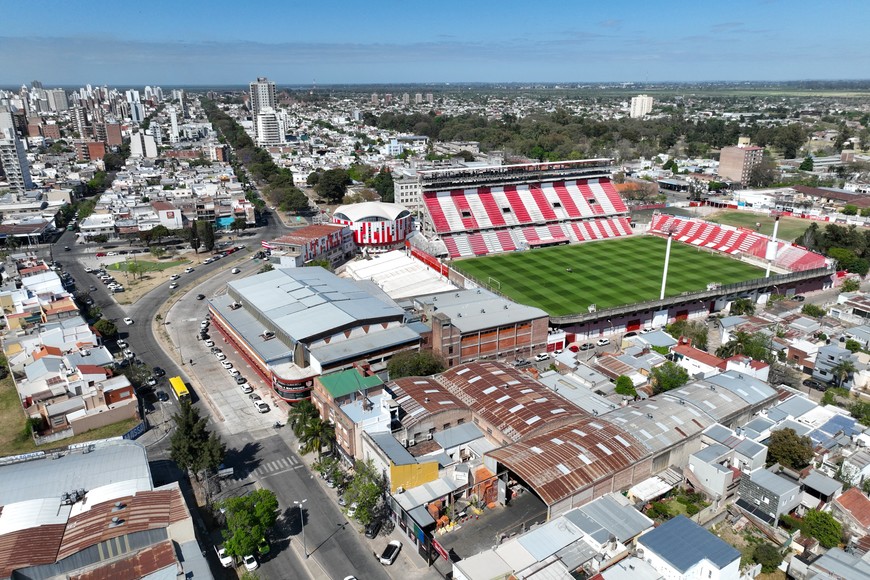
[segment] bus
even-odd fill
[[[190,394],[181,377],[178,376],[168,379],[174,396],[180,402],[185,401],[190,402]]]

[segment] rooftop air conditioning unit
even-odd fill
[[[429,433],[428,435],[427,433],[427,440],[432,440],[433,438],[433,434]]]
[[[407,444],[410,448],[410,446],[414,446],[416,443],[417,442],[413,439],[409,439],[407,440]]]

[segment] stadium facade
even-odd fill
[[[341,206],[334,211],[332,219],[333,223],[349,226],[353,232],[354,240],[358,247],[375,251],[386,251],[403,246],[405,241],[413,230],[413,215],[404,207],[397,204],[381,202],[366,202]]]

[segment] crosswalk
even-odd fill
[[[258,479],[278,475],[302,467],[302,463],[293,456],[284,457],[264,463],[240,479],[248,479],[253,477]]]

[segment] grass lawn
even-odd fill
[[[177,266],[189,263],[189,260],[171,261],[156,261],[138,260],[135,261],[142,266],[145,272],[162,271]],[[108,265],[108,270],[119,271],[126,271],[128,264],[134,262],[132,261],[123,261]]]
[[[666,240],[652,236],[639,236],[630,238],[538,249],[456,261],[453,267],[520,303],[538,307],[554,316],[586,312],[590,303],[602,308],[658,299],[664,262]],[[763,271],[753,266],[690,246],[675,242],[672,247],[667,296],[675,296],[684,292],[705,290],[708,283],[729,284],[763,277]]]
[[[123,435],[135,426],[139,421],[134,419],[127,420],[100,428],[46,445],[37,447],[30,436],[25,434],[25,418],[17,392],[10,376],[0,381],[0,456],[16,455],[36,451],[60,448],[71,444]]]
[[[759,232],[769,236],[773,233],[774,218],[760,214],[744,211],[722,211],[703,218],[707,221],[751,229],[755,229],[756,222],[760,224]],[[805,231],[813,222],[809,220],[784,216],[780,220],[777,238],[780,240],[793,241]],[[821,222],[819,226],[824,227],[825,223]]]

